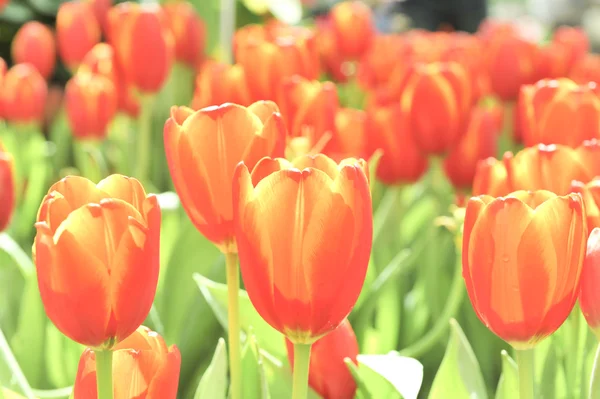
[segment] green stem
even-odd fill
[[[79,170],[81,175],[94,182],[97,183],[105,177],[106,173],[106,168],[101,151],[98,147],[101,143],[93,141],[77,141],[75,144],[75,153],[76,165]]]
[[[569,321],[571,329],[570,345],[570,349],[568,353],[567,384],[572,386],[570,392],[576,393],[575,392],[578,386],[577,382],[578,374],[579,344],[580,326],[581,322],[580,318],[581,312],[578,304],[576,304],[570,315]]]
[[[226,253],[226,269],[228,292],[228,327],[229,355],[231,387],[231,399],[242,399],[241,362],[240,325],[239,320],[239,295],[240,283],[237,253]]]
[[[589,399],[600,399],[600,346],[599,344],[594,360],[593,367],[590,379],[589,395]]]
[[[96,358],[96,370],[98,399],[113,399],[112,365],[113,352],[110,350],[99,350],[95,352]]]
[[[233,59],[233,50],[232,45],[236,22],[236,5],[234,0],[220,0],[220,31],[219,36],[222,54],[222,60],[227,63],[232,63]]]
[[[143,183],[141,184],[146,184],[150,166],[152,127],[152,121],[155,96],[147,94],[142,96],[140,113],[138,121],[138,127],[137,138],[135,141],[137,145],[137,166],[135,177]]]
[[[304,344],[294,343],[294,354],[293,377],[293,388],[292,399],[306,399],[308,394],[308,383],[310,359],[312,344]]]
[[[519,375],[519,385],[520,399],[534,399],[534,349],[528,349],[526,350],[516,350],[516,357]]]

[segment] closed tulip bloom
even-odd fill
[[[59,55],[64,63],[73,70],[77,68],[85,56],[101,39],[101,33],[99,24],[92,7],[88,2],[78,1],[69,1],[61,4],[58,10],[56,20],[56,31]]]
[[[556,80],[542,80],[533,85],[522,86],[517,106],[520,110],[521,122],[520,128],[524,144],[530,146],[537,144],[561,144],[577,148],[583,141],[595,138],[600,138],[600,99],[594,91],[595,83],[579,85],[568,79],[563,78]]]
[[[568,77],[577,83],[581,84],[585,84],[589,82],[593,82],[600,83],[600,55],[594,54],[587,54],[573,64]]]
[[[572,191],[580,194],[584,201],[587,219],[588,228],[590,231],[600,226],[600,177],[596,177],[591,181],[587,183],[588,184],[578,181],[572,181]]]
[[[104,139],[107,133],[107,128],[117,111],[117,93],[113,82],[107,77],[86,72],[80,71],[74,77],[70,79],[66,86],[65,93],[66,108],[68,120],[74,137],[80,140],[92,139],[93,140],[99,140]]]
[[[335,34],[338,48],[344,58],[351,59],[355,59],[363,55],[369,47],[375,34],[372,12],[370,8],[363,2],[359,1],[346,1],[338,3],[332,7],[330,14],[333,30]]]
[[[233,177],[233,202],[236,237],[243,280],[251,302],[264,320],[295,344],[311,344],[340,325],[350,312],[356,301],[364,283],[372,243],[372,209],[367,166],[364,160],[346,159],[338,164],[324,155],[299,157],[292,162],[281,159],[263,158],[251,172],[245,164],[239,164]]]
[[[106,35],[108,28],[108,12],[112,6],[113,0],[86,0],[92,7],[94,14],[103,34]]]
[[[164,126],[164,141],[167,160],[174,184],[183,206],[191,220],[202,234],[216,245],[225,253],[236,253],[233,226],[233,211],[231,199],[231,182],[236,164],[243,160],[247,165],[254,166],[263,156],[283,156],[286,133],[277,106],[271,102],[258,102],[246,107],[229,103],[194,111],[185,107],[171,107],[171,115]]]
[[[365,111],[351,108],[339,108],[335,114],[335,129],[331,139],[325,147],[324,153],[336,161],[336,162],[346,158],[367,158],[369,154],[367,148],[367,116]]]
[[[12,156],[4,148],[0,141],[0,232],[7,228],[11,219],[15,206],[15,192],[16,194],[14,164]]]
[[[316,31],[316,35],[321,65],[325,72],[335,81],[341,83],[347,82],[348,78],[354,74],[356,67],[346,60],[339,50],[336,36],[331,23],[331,19],[326,17],[320,17],[315,19]]]
[[[505,196],[514,191],[510,185],[508,179],[506,167],[503,161],[492,157],[479,161],[477,164],[473,181],[473,186],[472,193],[474,196],[487,195],[494,197],[498,197]]]
[[[598,284],[600,277],[600,228],[596,227],[592,231],[589,236],[587,243],[587,251],[583,266],[581,278],[581,289],[579,299],[580,306],[587,323],[598,338],[600,339],[600,292],[598,289]]]
[[[53,74],[56,60],[56,46],[54,36],[51,30],[45,25],[36,21],[31,21],[24,24],[17,32],[11,45],[11,50],[12,58],[14,63],[29,63],[35,67],[46,80]]]
[[[309,385],[320,395],[325,399],[353,399],[356,391],[356,384],[343,359],[350,358],[356,365],[359,352],[358,342],[349,321],[345,319],[339,327],[314,343],[311,349],[309,372]],[[294,356],[293,345],[290,341],[286,340],[289,363],[293,368]]]
[[[48,93],[47,83],[35,67],[30,64],[17,64],[8,70],[3,80],[2,90],[0,93],[0,98],[2,105],[2,112],[5,119],[11,123],[22,124],[34,124],[41,125],[44,119],[44,110]]]
[[[110,349],[114,344],[122,341],[138,328],[149,313],[157,286],[159,262],[159,245],[161,214],[156,196],[146,194],[140,183],[135,179],[119,175],[111,175],[96,185],[83,177],[73,176],[66,177],[52,186],[43,201],[38,214],[37,231],[34,247],[34,255],[40,292],[46,313],[61,332],[71,339],[84,345],[100,349]]]
[[[470,189],[473,183],[477,164],[481,160],[493,157],[496,153],[498,140],[502,129],[503,119],[503,111],[499,104],[491,107],[477,106],[472,109],[466,132],[456,147],[451,150],[444,161],[444,170],[449,179],[455,187]]]
[[[569,52],[569,68],[582,58],[585,57],[589,50],[590,46],[589,39],[586,33],[581,28],[565,26],[562,26],[555,30],[552,38],[552,42],[562,46]]]
[[[392,75],[396,69],[400,67],[404,70],[407,70],[407,66],[397,61],[399,57],[406,60],[408,54],[413,52],[413,48],[403,36],[395,35],[376,35],[373,40],[371,45],[361,58],[358,66],[357,79],[363,88],[373,90],[389,84]],[[390,57],[382,57],[381,54],[386,54]]]
[[[442,154],[458,143],[463,133],[473,101],[470,81],[467,72],[464,67],[457,63],[435,63],[431,64],[418,64],[409,76],[400,100],[403,111],[410,116],[410,130],[416,143],[423,152],[430,154]]]
[[[467,204],[463,237],[463,274],[470,300],[479,319],[495,334],[519,350],[529,349],[558,329],[570,314],[578,297],[587,236],[587,228],[582,198],[577,193],[559,197],[549,191],[517,191],[506,197],[494,198],[490,196],[472,197]]]
[[[141,325],[136,331],[113,348],[112,370],[114,399],[131,399],[135,398],[154,399],[175,399],[177,395],[181,361],[181,355],[179,349],[174,345],[167,347],[163,338],[155,332]],[[96,366],[96,356],[93,349],[87,348],[81,356],[74,386],[74,399],[97,399]]]
[[[196,110],[217,104],[221,104],[229,102],[245,106],[251,105],[250,95],[244,70],[239,64],[232,65],[210,60],[204,62],[198,73],[195,82],[195,89],[191,107]]]
[[[109,12],[109,41],[114,48],[118,63],[123,69],[126,80],[143,93],[156,93],[161,89],[170,72],[174,57],[174,38],[165,13],[158,4],[141,4],[126,2],[113,7]]]
[[[536,79],[552,79],[563,78],[567,76],[570,68],[570,54],[568,50],[565,46],[555,43],[550,43],[546,45],[539,47],[538,50],[536,65],[537,75]]]
[[[164,4],[164,9],[170,24],[175,43],[175,60],[185,63],[194,69],[203,56],[205,44],[206,29],[204,23],[192,5],[192,4],[186,1],[176,1]]]
[[[386,106],[372,105],[367,108],[367,119],[366,123],[367,137],[367,153],[372,153],[380,148],[384,152],[375,171],[378,179],[387,184],[408,183],[416,182],[426,171],[428,167],[427,157],[420,151],[409,129],[409,119],[398,104]]]

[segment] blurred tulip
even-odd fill
[[[251,302],[264,320],[295,344],[311,344],[339,326],[351,311],[363,286],[370,254],[372,238],[372,209],[367,166],[364,160],[347,159],[338,164],[324,155],[299,157],[292,162],[281,159],[263,158],[251,172],[243,162],[238,165],[233,176],[233,202],[235,231],[243,280]]]
[[[69,122],[74,137],[80,140],[92,139],[93,140],[100,140],[104,139],[107,133],[107,128],[117,111],[117,95],[114,84],[110,79],[104,76],[80,71],[74,77],[70,79],[66,86],[65,93],[66,109]]]
[[[408,183],[416,182],[426,171],[428,167],[428,161],[418,148],[410,132],[408,117],[402,110],[399,104],[382,106],[372,105],[367,108],[367,119],[366,123],[367,137],[367,153],[371,154],[378,149],[384,150],[378,165],[376,173],[378,179],[387,184]]]
[[[503,110],[498,104],[492,107],[482,106],[477,106],[472,109],[466,132],[455,148],[451,149],[443,164],[445,172],[449,179],[455,187],[471,189],[475,175],[476,168],[479,161],[494,156],[497,150],[497,143],[502,130],[503,118]]]
[[[95,16],[102,33],[106,36],[108,29],[108,12],[112,6],[113,0],[86,0],[92,7]]]
[[[569,76],[574,82],[581,84],[585,84],[589,82],[594,82],[600,84],[600,55],[594,54],[587,54],[582,58],[575,62],[570,71]]]
[[[581,289],[579,299],[580,306],[587,323],[598,338],[600,339],[600,291],[598,287],[600,276],[600,228],[596,227],[590,234],[587,243],[587,251],[583,266],[581,277]]]
[[[0,93],[1,107],[4,118],[11,123],[24,124],[37,124],[41,126],[44,119],[44,109],[47,97],[48,91],[47,83],[35,67],[30,64],[17,64],[8,70],[4,77]]]
[[[159,265],[159,246],[161,214],[156,196],[146,194],[138,180],[120,175],[111,175],[96,185],[83,177],[69,176],[53,185],[44,199],[38,213],[37,233],[34,245],[34,255],[40,292],[46,313],[59,330],[69,338],[84,345],[96,348],[109,349],[115,344],[122,341],[139,327],[150,311],[157,285]]]
[[[191,106],[195,110],[210,106],[216,104],[221,104],[229,102],[245,106],[251,105],[250,95],[244,71],[240,64],[231,65],[211,60],[204,62],[196,77],[194,95]]]
[[[11,45],[12,60],[15,64],[22,63],[29,63],[35,67],[46,80],[53,74],[56,60],[56,46],[54,36],[51,30],[45,25],[36,21],[31,21],[24,24],[17,32]]]
[[[487,195],[494,197],[503,197],[514,191],[509,184],[506,167],[503,161],[491,157],[484,160],[480,160],[477,164],[473,181],[473,188],[472,193],[474,196]]]
[[[59,7],[56,18],[56,32],[59,54],[62,60],[67,66],[73,70],[77,68],[85,56],[101,39],[101,33],[99,24],[94,13],[94,9],[90,3],[76,0],[62,3]]]
[[[516,25],[510,22],[502,21],[489,18],[483,21],[480,25],[477,32],[477,36],[481,37],[486,42],[499,37],[512,36],[518,35],[518,30]]]
[[[10,222],[15,206],[16,195],[14,163],[11,155],[4,148],[0,141],[0,233],[7,228]]]
[[[1,57],[0,58],[0,89],[3,87],[3,83],[8,69],[6,61]],[[5,119],[2,102],[3,98],[2,92],[0,91],[0,121],[4,120]]]
[[[528,349],[556,331],[566,319],[575,305],[579,292],[581,271],[585,255],[587,229],[582,199],[577,193],[559,197],[550,191],[517,191],[506,197],[495,198],[488,196],[472,197],[467,204],[463,237],[463,274],[470,299],[477,316],[490,330],[518,350]]]
[[[356,384],[343,359],[349,358],[356,364],[358,364],[356,359],[359,352],[358,341],[348,320],[344,320],[339,327],[314,343],[311,349],[309,372],[309,385],[324,399],[353,399],[356,391]],[[293,369],[294,357],[293,344],[288,340],[286,340],[287,353],[290,365]]]
[[[572,191],[580,194],[584,201],[587,219],[588,228],[590,231],[600,226],[600,177],[596,177],[586,184],[580,181],[572,181]]]
[[[354,72],[351,63],[347,62],[339,51],[335,33],[332,27],[330,18],[320,17],[315,20],[316,28],[316,38],[322,67],[333,80],[340,83],[345,83]]]
[[[583,141],[594,138],[600,138],[600,99],[593,91],[595,83],[580,86],[568,79],[563,78],[556,80],[542,80],[533,85],[522,85],[517,106],[521,120],[520,129],[525,146],[531,146],[537,144],[560,144],[575,147],[579,146]]]
[[[171,107],[171,117],[165,122],[164,133],[164,142],[168,164],[174,184],[183,206],[191,220],[202,234],[216,245],[225,253],[235,253],[236,249],[233,227],[233,211],[231,199],[231,182],[235,167],[241,160],[253,167],[263,156],[283,156],[286,132],[277,107],[273,102],[257,102],[247,108],[230,103],[194,111],[185,107]]]
[[[6,6],[10,1],[11,0],[0,0],[0,13],[2,13],[2,12]]]
[[[367,141],[366,122],[367,116],[365,111],[351,108],[340,108],[335,112],[334,125],[335,125],[331,140],[327,144],[323,152],[337,162],[347,158],[368,158],[367,149]]]
[[[553,32],[552,42],[564,47],[568,53],[569,63],[568,61],[569,68],[581,59],[588,53],[590,46],[589,39],[586,33],[581,28],[565,26],[561,26]]]
[[[417,64],[409,76],[400,101],[403,110],[410,118],[409,128],[414,139],[420,149],[429,154],[442,154],[458,143],[464,132],[473,100],[471,86],[467,72],[464,67],[457,63]]]
[[[113,347],[113,387],[114,399],[131,399],[135,398],[154,399],[176,399],[181,362],[181,355],[179,349],[174,345],[167,347],[163,338],[155,332],[141,325],[135,332]],[[93,349],[87,347],[81,356],[74,386],[74,395],[76,399],[97,399],[96,372],[96,355]]]
[[[177,61],[184,62],[194,69],[198,64],[204,54],[206,30],[204,23],[194,8],[192,4],[186,1],[177,0],[172,2],[166,3],[163,7],[169,21],[174,38],[175,46],[175,57]]]
[[[332,27],[335,34],[338,48],[342,56],[346,59],[356,59],[363,55],[369,47],[375,34],[372,12],[370,8],[364,2],[354,0],[340,2],[333,6],[330,12],[330,16],[332,23]]]
[[[64,92],[64,86],[61,84],[53,84],[48,87],[48,92],[44,112],[43,131],[49,131],[54,122],[60,115],[63,108]]]
[[[554,43],[549,44],[538,48],[538,52],[536,64],[536,68],[537,74],[536,79],[552,79],[563,78],[567,76],[570,68],[570,55],[567,48],[561,45]]]
[[[109,24],[109,43],[113,46],[118,63],[123,69],[126,80],[143,93],[156,93],[161,89],[169,74],[172,66],[174,54],[174,39],[166,16],[160,5],[147,3],[141,4],[126,2],[113,7],[109,12],[108,18]]]

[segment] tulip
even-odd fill
[[[568,79],[564,78],[556,80],[542,80],[533,85],[522,86],[518,104],[521,125],[520,128],[525,146],[531,146],[537,144],[560,144],[575,147],[579,146],[583,141],[595,138],[600,138],[600,100],[594,91],[596,85],[592,83],[580,86]]]
[[[0,204],[3,204],[0,208],[0,232],[7,228],[11,219],[15,206],[16,195],[14,162],[12,156],[4,148],[0,141]]]
[[[338,328],[314,343],[311,349],[309,375],[309,385],[320,395],[325,399],[353,399],[356,391],[356,384],[344,361],[345,358],[350,358],[353,363],[357,364],[356,358],[359,353],[359,348],[355,334],[349,322],[345,320]],[[289,362],[293,366],[294,359],[293,344],[287,339],[286,344]]]
[[[330,12],[330,16],[332,23],[332,27],[336,37],[337,47],[345,59],[356,59],[366,52],[370,45],[375,33],[372,12],[370,8],[364,3],[360,1],[344,1],[333,6]]]
[[[167,347],[163,338],[146,327],[140,326],[135,332],[113,347],[113,389],[114,399],[130,399],[134,398],[157,399],[176,399],[178,384],[181,361],[181,355],[179,349],[174,345]],[[74,386],[74,396],[78,399],[97,399],[97,376],[96,351],[87,347],[81,356]]]
[[[530,349],[559,328],[573,309],[579,293],[580,278],[585,254],[587,227],[582,197],[578,194],[556,195],[548,191],[517,191],[506,197],[495,198],[485,195],[471,198],[467,205],[464,227],[462,260],[464,277],[469,297],[479,319],[495,334],[519,350]]]
[[[45,25],[36,21],[31,21],[24,24],[17,32],[11,45],[12,58],[15,63],[28,63],[34,66],[45,79],[48,79],[52,74],[54,70],[56,58],[56,46],[54,36],[51,30]]]
[[[405,60],[412,54],[414,50],[410,44],[402,36],[394,35],[376,35],[373,39],[372,44],[362,57],[358,66],[358,70],[357,75],[360,83],[364,88],[373,90],[377,88],[383,88],[389,84],[395,71],[400,68],[404,73],[408,70],[404,62],[401,63],[397,62],[398,58]],[[381,54],[387,54],[387,57],[382,57]]]
[[[552,43],[538,48],[538,52],[536,64],[537,75],[536,79],[552,79],[563,78],[567,75],[570,68],[570,54],[568,50],[565,46],[555,43]]]
[[[122,341],[137,329],[149,313],[157,286],[159,262],[159,245],[161,214],[156,196],[146,194],[138,180],[120,175],[111,175],[96,185],[84,178],[76,176],[66,177],[52,186],[45,197],[38,213],[37,232],[34,245],[34,255],[40,292],[46,313],[59,330],[69,338],[84,345],[100,349],[109,349],[117,343]]]
[[[344,83],[348,81],[349,77],[354,74],[355,67],[346,61],[339,50],[336,36],[332,26],[330,18],[320,17],[315,20],[316,28],[316,38],[322,67],[333,80],[340,83]]]
[[[47,83],[35,67],[30,64],[17,64],[8,70],[2,82],[2,89],[0,96],[3,117],[9,122],[19,124],[34,124],[41,126],[44,119],[44,109],[48,92]]]
[[[250,95],[244,71],[240,64],[230,65],[215,61],[206,61],[202,66],[196,78],[196,83],[193,100],[191,105],[192,109],[196,110],[216,104],[222,104],[226,102],[247,106],[251,104]]]
[[[581,84],[585,84],[589,82],[600,82],[600,55],[594,54],[588,54],[583,57],[574,63],[571,69],[568,77],[577,83]]]
[[[203,56],[205,44],[206,29],[204,23],[200,18],[192,4],[185,1],[176,1],[164,4],[164,10],[169,21],[175,42],[175,60],[188,64],[190,67],[195,68]]]
[[[449,179],[455,187],[462,188],[471,188],[475,175],[476,168],[479,161],[494,156],[496,153],[497,142],[502,129],[503,119],[503,110],[498,106],[487,108],[483,106],[477,106],[472,109],[466,132],[457,146],[453,148],[445,159],[443,164],[445,172]]]
[[[336,161],[340,161],[346,158],[366,158],[371,154],[367,154],[367,137],[366,126],[367,116],[365,111],[351,108],[339,108],[335,114],[334,122],[335,126],[331,140],[325,147],[324,152],[329,156]]]
[[[409,183],[416,182],[426,171],[428,167],[428,161],[418,148],[408,127],[408,116],[404,113],[399,105],[382,106],[378,105],[372,105],[367,108],[366,129],[367,133],[367,153],[372,153],[378,149],[383,150],[383,154],[377,167],[376,174],[377,178],[386,184]]]
[[[588,53],[590,46],[589,39],[584,31],[581,28],[562,26],[555,30],[552,38],[552,42],[562,46],[568,51],[569,67],[571,67]]]
[[[86,0],[92,7],[95,16],[102,33],[106,35],[108,28],[108,12],[112,6],[113,0]]]
[[[475,174],[473,181],[473,187],[472,194],[475,196],[484,195],[489,195],[493,197],[498,197],[505,196],[514,191],[509,184],[506,167],[503,161],[491,157],[484,160],[480,160],[477,164]]]
[[[58,49],[61,58],[64,63],[73,70],[77,68],[85,56],[101,39],[101,33],[100,28],[92,7],[89,3],[80,1],[63,2],[59,7],[56,18],[56,30]]]
[[[573,181],[571,189],[572,191],[580,194],[584,201],[586,213],[588,228],[591,231],[597,227],[600,227],[600,177],[596,177],[587,184],[579,181]]]
[[[403,112],[408,113],[410,120],[409,129],[417,145],[422,151],[432,154],[442,154],[458,143],[464,130],[472,103],[471,85],[465,68],[458,63],[435,63],[431,64],[417,64],[409,75],[400,100]]]
[[[600,293],[598,289],[598,282],[600,278],[600,228],[597,227],[592,230],[587,242],[587,251],[583,266],[581,277],[581,289],[579,299],[580,306],[583,314],[588,324],[598,338],[600,339],[600,308],[598,305],[600,302]]]

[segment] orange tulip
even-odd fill
[[[556,80],[542,80],[533,85],[522,86],[517,106],[521,117],[520,126],[524,144],[530,146],[537,144],[560,144],[575,147],[579,146],[583,141],[594,138],[600,138],[600,99],[593,91],[589,84],[580,86],[568,79],[563,78]]]
[[[369,154],[367,152],[367,137],[366,126],[367,116],[365,111],[351,108],[339,108],[335,114],[334,122],[335,126],[331,140],[328,142],[323,151],[327,155],[338,162],[346,158],[367,158]]]
[[[56,46],[54,36],[51,30],[45,25],[36,21],[31,21],[24,24],[17,32],[11,45],[12,60],[16,63],[31,63],[46,80],[53,74],[56,60]]]
[[[37,233],[34,245],[34,255],[40,292],[47,315],[62,333],[73,340],[89,347],[108,349],[125,339],[137,329],[149,313],[157,286],[159,263],[159,246],[161,214],[156,195],[147,196],[141,184],[135,179],[119,175],[111,175],[96,185],[83,177],[73,176],[66,177],[52,186],[43,201],[38,214]]]
[[[535,79],[552,79],[563,78],[567,76],[570,68],[570,54],[568,50],[565,46],[555,43],[552,43],[538,48],[538,52],[536,64],[537,75]]]
[[[190,67],[195,68],[203,56],[205,44],[206,29],[204,23],[190,2],[182,1],[176,1],[164,4],[164,10],[169,21],[174,38],[175,44],[175,56],[176,60],[188,64]]]
[[[333,29],[330,18],[324,17],[320,17],[315,20],[316,30],[316,38],[322,67],[333,80],[337,82],[344,83],[355,73],[355,67],[345,60],[339,50],[336,35]]]
[[[581,28],[562,26],[555,30],[552,38],[552,42],[562,46],[568,51],[569,68],[582,58],[585,57],[589,50],[590,46],[589,39],[586,33]]]
[[[48,92],[47,83],[35,67],[30,64],[17,64],[8,70],[4,77],[0,93],[1,107],[4,118],[10,122],[20,124],[36,124],[41,125],[44,119],[44,109]]]
[[[15,175],[13,159],[11,155],[4,148],[0,141],[0,232],[7,228],[11,219],[15,206]]]
[[[364,3],[360,1],[344,1],[333,6],[330,12],[330,16],[332,23],[332,27],[336,37],[337,47],[345,59],[355,59],[363,55],[369,47],[375,34],[372,12],[370,8]]]
[[[107,133],[107,127],[112,120],[117,110],[117,93],[113,82],[107,77],[86,72],[80,70],[66,85],[65,93],[66,109],[69,122],[74,137],[81,140],[88,139],[103,139]]]
[[[473,181],[473,187],[472,194],[475,196],[484,195],[489,195],[493,197],[498,197],[505,196],[514,191],[509,184],[506,167],[503,161],[491,157],[480,161],[477,164]]]
[[[598,289],[598,282],[600,278],[600,228],[595,227],[590,234],[587,243],[587,251],[583,266],[583,270],[581,276],[581,289],[579,299],[580,306],[583,314],[588,324],[596,335],[600,338],[600,308],[598,305],[600,302],[600,292]]]
[[[313,344],[311,350],[309,372],[309,385],[320,395],[325,399],[353,399],[356,391],[356,384],[344,361],[348,356],[356,365],[359,352],[357,340],[353,330],[348,320],[344,320],[340,326]],[[292,368],[294,360],[293,344],[287,339],[286,344],[289,362]]]
[[[597,227],[600,227],[600,177],[596,177],[587,184],[579,181],[573,181],[571,189],[581,195],[584,201],[588,227],[590,231]]]
[[[56,31],[59,54],[62,60],[67,66],[73,70],[77,68],[85,56],[101,39],[101,31],[92,6],[89,3],[81,1],[71,1],[62,3],[59,7],[56,19]]]
[[[216,104],[222,104],[226,102],[247,106],[251,104],[250,95],[244,71],[240,64],[231,65],[211,60],[204,62],[196,78],[196,84],[191,107],[196,110]]]
[[[364,88],[373,90],[377,88],[383,88],[390,83],[392,74],[400,67],[403,72],[407,70],[407,61],[415,50],[403,36],[395,35],[376,35],[373,40],[372,44],[362,57],[359,64],[357,73],[359,81]],[[398,63],[398,59],[404,59],[402,63]],[[380,56],[383,54],[390,55],[385,57]]]
[[[472,110],[465,134],[457,145],[449,153],[444,162],[444,170],[449,179],[455,187],[462,188],[471,188],[475,175],[476,167],[479,161],[495,155],[497,150],[497,142],[502,129],[503,119],[503,111],[500,106],[496,105],[493,107],[475,106]]]
[[[114,399],[130,399],[134,398],[155,399],[176,399],[181,361],[181,355],[179,349],[174,345],[168,347],[161,336],[144,326],[140,326],[135,332],[113,348],[113,387]],[[81,356],[74,386],[74,396],[78,399],[97,399],[96,368],[96,355],[92,349],[87,348]]]
[[[350,312],[362,288],[370,254],[372,238],[372,209],[367,166],[363,160],[347,159],[338,164],[324,155],[299,157],[292,162],[281,159],[263,158],[251,172],[243,162],[238,166],[233,177],[233,198],[234,220],[242,277],[250,299],[261,317],[295,344],[311,344],[340,325]]]
[[[373,104],[367,108],[367,119],[366,123],[367,137],[367,153],[370,154],[379,149],[383,150],[383,154],[378,164],[376,174],[378,179],[387,184],[408,183],[417,181],[428,169],[428,161],[426,156],[422,154],[417,146],[408,126],[408,116],[404,113],[399,105],[382,106]]]
[[[585,84],[589,82],[593,82],[600,83],[600,55],[594,54],[586,54],[586,55],[574,63],[569,74],[570,78],[577,83],[581,84]]]
[[[236,252],[233,225],[233,211],[231,199],[231,182],[235,167],[241,161],[252,167],[264,156],[283,156],[286,133],[277,106],[271,102],[258,102],[246,107],[228,103],[195,111],[185,107],[171,107],[171,116],[164,126],[164,142],[168,164],[174,184],[183,206],[191,220],[202,234],[216,245],[225,253]]]
[[[126,2],[113,7],[109,12],[109,41],[115,50],[116,57],[124,72],[126,80],[143,93],[157,93],[162,87],[170,72],[174,55],[174,39],[165,12],[156,4],[141,4]]]
[[[581,271],[585,255],[587,228],[582,198],[577,193],[559,197],[548,191],[517,191],[506,197],[495,198],[488,196],[472,197],[467,204],[463,237],[463,274],[470,299],[477,316],[490,330],[517,349],[529,349],[559,328],[573,309],[579,293]]]
[[[108,28],[108,12],[112,6],[113,0],[86,0],[92,7],[95,16],[102,33],[106,35]]]
[[[417,64],[407,79],[400,101],[403,111],[409,115],[410,121],[410,130],[416,143],[422,151],[432,154],[441,154],[447,151],[459,141],[463,133],[473,101],[471,87],[467,71],[459,63],[447,63]]]

